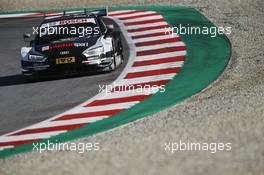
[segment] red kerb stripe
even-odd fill
[[[134,78],[143,77],[150,76],[159,75],[166,74],[177,73],[181,70],[180,69],[179,67],[172,67],[174,68],[169,68],[154,70],[146,71],[138,72],[128,73],[125,78],[127,79]]]
[[[70,130],[78,128],[84,126],[82,125],[86,125],[84,123],[82,124],[74,124],[70,125],[58,126],[48,127],[42,128],[28,129],[15,133],[14,133],[9,136],[19,135],[30,134],[37,133],[46,132],[55,131]]]
[[[171,27],[168,25],[161,25],[159,26],[152,26],[139,28],[135,29],[131,29],[127,30],[129,33],[138,32],[140,32],[148,30],[153,30],[160,29],[164,28],[164,32],[166,27],[167,28]]]
[[[108,110],[102,111],[91,112],[83,113],[75,114],[71,114],[65,115],[56,119],[52,120],[54,121],[65,120],[75,119],[84,118],[94,117],[101,116],[109,116],[113,115],[122,111],[124,109],[116,109],[112,110]]]
[[[133,67],[143,66],[150,65],[160,64],[164,63],[173,62],[184,61],[185,59],[185,57],[183,56],[180,56],[176,57],[171,57],[156,59],[150,60],[138,61],[134,62]]]
[[[85,107],[98,106],[111,104],[120,103],[128,102],[137,101],[141,101],[148,97],[150,95],[139,95],[135,96],[123,97],[110,99],[96,100],[93,102],[85,106]]]
[[[141,56],[152,55],[164,53],[177,51],[181,51],[186,50],[186,47],[184,46],[178,46],[176,47],[169,47],[158,49],[151,50],[139,51],[136,53],[136,56]]]
[[[173,38],[164,39],[149,41],[136,43],[135,46],[138,47],[144,46],[155,45],[167,43],[178,42],[182,40],[178,37],[175,37]]]
[[[156,16],[160,14],[156,13],[149,13],[151,14],[146,14],[134,16],[126,17],[118,18],[121,20],[125,20],[137,18],[149,17],[150,16]]]
[[[113,16],[126,15],[132,14],[140,12],[144,12],[144,10],[134,10],[136,11],[122,12],[113,14],[109,14],[109,16]]]
[[[31,140],[26,140],[12,141],[4,142],[0,142],[0,147],[5,146],[15,146],[24,144],[32,142],[38,141],[41,139],[29,139]]]
[[[166,22],[166,20],[162,18],[158,19],[148,20],[146,20],[134,22],[127,22],[123,24],[127,26],[136,25],[147,24],[151,23],[162,22]]]
[[[146,34],[132,36],[132,39],[137,39],[142,38],[153,37],[157,36],[170,35],[172,39],[173,38],[175,37],[171,34],[173,33],[167,33],[164,31],[165,32],[161,32]]]

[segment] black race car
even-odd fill
[[[122,45],[120,33],[119,31],[114,31],[112,27],[105,25],[102,18],[107,15],[107,10],[91,11],[84,11],[83,12],[65,13],[55,16],[50,16],[46,17],[39,27],[34,29],[35,34],[33,37],[29,34],[24,34],[24,41],[30,43],[28,47],[22,47],[21,52],[22,60],[21,58],[22,72],[26,79],[30,79],[38,77],[45,74],[52,75],[52,74],[76,72],[85,71],[110,71],[114,69],[123,62]]]

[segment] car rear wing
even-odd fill
[[[101,16],[99,17],[103,16],[107,16],[108,15],[108,11],[106,7],[105,9],[90,11],[88,11],[84,10],[86,14],[89,13],[87,14],[92,14],[97,16]]]
[[[95,10],[90,11],[86,9],[82,10],[74,11],[70,11],[56,12],[52,12],[44,13],[45,20],[46,19],[50,19],[59,17],[68,16],[76,16],[80,15],[95,16],[100,17],[109,15],[108,14],[108,10],[106,7],[105,9]]]

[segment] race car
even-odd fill
[[[107,9],[102,10],[94,11],[73,12],[75,13],[69,12],[54,16],[46,16],[40,26],[34,29],[35,35],[24,34],[24,41],[29,42],[29,46],[23,47],[21,49],[21,58],[22,73],[25,79],[34,79],[42,75],[53,75],[84,71],[111,71],[116,69],[123,61],[123,48],[121,40],[121,32],[113,30],[113,25],[106,25],[103,20],[103,17],[107,16]]]

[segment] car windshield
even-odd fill
[[[71,19],[42,23],[39,28],[38,33],[35,39],[35,43],[38,45],[43,44],[47,44],[53,42],[58,42],[66,40],[74,40],[78,38],[87,37],[97,37],[101,35],[100,28],[95,19],[96,18],[82,18],[78,19]]]

